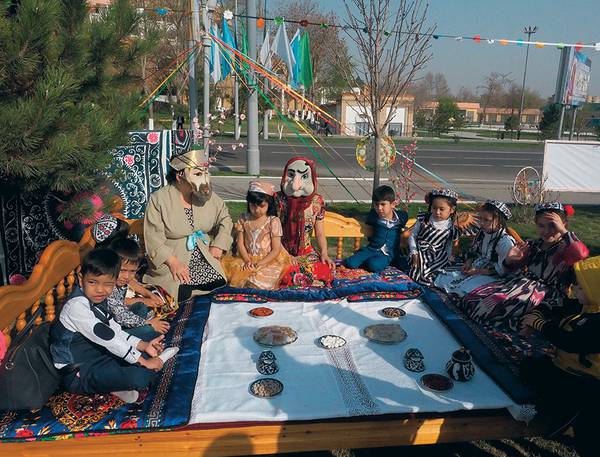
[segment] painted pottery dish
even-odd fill
[[[254,334],[253,339],[259,344],[265,346],[280,346],[290,344],[297,340],[297,332],[290,327],[284,326],[278,326],[268,326],[259,328]]]
[[[423,359],[424,357],[422,353],[419,349],[415,348],[409,348],[405,353],[404,357],[407,358],[419,358]]]
[[[276,361],[276,357],[274,353],[273,352],[269,350],[264,350],[266,351],[262,351],[259,357],[258,361],[260,362],[271,363]]]
[[[396,307],[387,307],[380,310],[380,312],[384,317],[391,318],[399,318],[405,315],[406,315],[406,313],[403,309]]]
[[[333,349],[342,347],[346,344],[346,340],[340,336],[334,335],[324,335],[319,338],[319,342],[322,347],[326,349]]]
[[[270,308],[264,307],[256,307],[258,308],[254,308],[249,311],[249,315],[256,318],[260,318],[267,317],[273,314],[274,311]]]
[[[426,374],[421,377],[420,381],[422,386],[426,388],[431,390],[440,392],[447,391],[453,388],[454,384],[452,380],[446,376],[438,374]]]
[[[403,328],[398,324],[377,324],[366,327],[363,332],[365,337],[374,342],[384,344],[393,344],[398,343],[406,339],[407,335]]]
[[[415,372],[421,372],[425,370],[424,357],[420,350],[415,348],[411,348],[406,351],[404,358],[404,365],[407,370]]]
[[[265,375],[273,375],[279,371],[278,366],[278,364],[274,361],[267,362],[265,361],[259,361],[256,366],[257,366],[257,371],[262,374]]]
[[[283,391],[283,384],[279,380],[272,378],[264,378],[253,382],[250,386],[249,390],[251,394],[257,397],[262,398],[270,398],[275,396],[279,394]]]

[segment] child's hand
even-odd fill
[[[471,270],[471,266],[473,262],[473,260],[471,259],[469,259],[464,262],[464,263],[461,270],[463,273],[468,275],[467,271]]]
[[[256,269],[256,265],[251,262],[253,261],[246,261],[242,267],[242,270],[248,271],[250,270],[254,270]]]
[[[298,261],[296,257],[292,256],[290,256],[290,263],[292,266],[296,266],[298,265]]]
[[[412,253],[411,256],[410,262],[413,267],[417,269],[421,268],[420,267],[420,258],[418,254],[416,253]]]
[[[568,231],[564,224],[564,223],[562,219],[558,213],[554,212],[545,212],[542,217],[543,217],[552,224],[561,235],[564,235]]]
[[[160,307],[164,304],[161,298],[158,296],[154,294],[150,293],[151,295],[152,296],[144,297],[141,301],[141,302],[150,307],[155,308]]]
[[[164,335],[168,331],[170,327],[169,323],[157,317],[156,317],[149,320],[148,324],[152,326],[154,330]]]
[[[528,248],[527,243],[520,243],[513,246],[509,251],[504,261],[508,264],[513,264],[518,263],[524,259],[527,254]]]
[[[163,341],[164,339],[164,335],[161,335],[156,338],[148,342],[144,350],[148,355],[152,357],[156,357],[163,351],[164,347]]]
[[[335,264],[328,255],[327,253],[322,253],[321,256],[321,260],[322,262],[327,264],[334,272],[336,267],[336,265]]]
[[[154,371],[158,371],[162,368],[164,364],[162,360],[161,359],[157,357],[153,357],[149,359],[145,359],[144,357],[140,357],[139,361],[140,365],[144,366],[144,367]]]

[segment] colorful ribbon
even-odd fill
[[[206,245],[208,245],[210,241],[206,233],[205,234],[202,230],[198,230],[192,233],[193,234],[188,235],[186,243],[186,247],[188,251],[192,251],[195,249],[198,238]]]

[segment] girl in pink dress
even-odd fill
[[[251,181],[246,199],[248,212],[241,215],[234,227],[236,234],[236,244],[237,252],[235,256],[227,256],[222,263],[230,285],[234,287],[241,287],[271,290],[276,289],[282,276],[287,270],[291,263],[291,258],[281,243],[283,231],[280,219],[276,215],[276,211],[273,196],[275,192],[274,184],[262,181]]]

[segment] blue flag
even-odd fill
[[[227,48],[222,50],[221,75],[222,79],[225,79],[230,73],[232,69],[231,65],[235,60],[235,54]],[[228,24],[226,20],[223,20],[222,41],[232,49],[237,50],[234,38],[231,32]]]
[[[301,38],[299,28],[294,35],[290,43],[290,48],[292,52],[295,61],[292,68],[291,85],[294,89],[298,89],[300,84],[299,77],[301,73],[301,51],[300,36]]]

